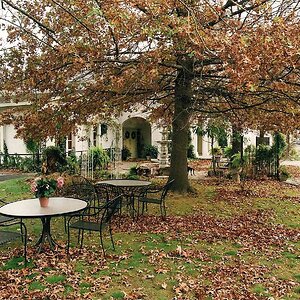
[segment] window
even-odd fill
[[[268,137],[256,137],[256,147],[260,145],[270,145],[270,138]]]
[[[101,124],[100,128],[101,130],[101,136],[105,135],[106,133],[107,135],[108,128],[107,124]]]
[[[68,152],[75,148],[74,143],[74,141],[72,133],[71,133],[67,136],[66,141],[67,150],[66,148],[67,152]]]
[[[98,130],[98,126],[94,126],[93,129],[93,146],[97,146],[97,142]]]

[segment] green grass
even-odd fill
[[[43,291],[46,287],[46,286],[42,284],[38,281],[34,281],[30,283],[29,286],[29,290],[38,290]]]
[[[270,199],[259,198],[255,200],[254,204],[254,208],[257,208],[266,210],[266,209],[274,211],[275,215],[275,217],[274,221],[279,224],[282,224],[289,227],[294,228],[300,228],[300,213],[299,215],[300,207],[300,203],[298,203],[288,200],[280,201],[282,200],[274,198]]]
[[[30,193],[30,188],[29,183],[25,180],[31,177],[25,176],[17,179],[13,179],[5,181],[0,182],[0,199],[1,199],[9,201],[13,201],[22,199],[27,198],[33,198],[33,196],[31,192]]]
[[[29,251],[30,264],[24,269],[22,257],[8,257],[15,247],[22,247],[22,243],[18,241],[2,246],[1,272],[14,272],[13,278],[21,278],[14,284],[27,288],[27,298],[31,298],[30,293],[42,293],[47,299],[47,291],[58,291],[58,298],[71,298],[75,295],[92,299],[156,299],[215,299],[207,292],[214,290],[218,294],[218,289],[227,288],[234,292],[242,285],[253,297],[294,300],[299,299],[300,289],[300,241],[282,238],[282,244],[263,245],[263,238],[254,233],[248,237],[231,237],[221,230],[223,223],[256,211],[263,211],[267,216],[260,226],[278,226],[284,229],[299,230],[300,218],[300,204],[289,198],[291,194],[288,189],[280,189],[280,196],[249,197],[243,202],[238,194],[231,202],[217,194],[221,184],[216,185],[218,186],[193,183],[198,195],[181,196],[170,193],[167,200],[168,216],[182,216],[198,214],[209,217],[201,229],[185,233],[185,227],[173,233],[171,224],[169,230],[153,233],[151,223],[147,224],[150,232],[113,232],[117,251],[113,251],[107,233],[104,240],[108,259],[103,259],[98,233],[85,234],[84,249],[76,252],[68,259],[63,250],[41,254],[36,253],[34,244],[41,232],[41,220],[25,220],[30,238],[28,247]],[[10,201],[33,196],[27,190],[28,184],[23,180],[10,180],[0,184],[0,195]],[[65,245],[67,237],[63,227],[63,218],[57,217],[52,220],[52,233],[61,245]],[[76,231],[72,231],[71,242],[74,252],[78,246]],[[285,293],[277,298],[273,291],[278,287],[283,287],[287,285]],[[148,215],[159,214],[159,210],[149,207]],[[227,182],[223,189],[236,190],[237,186],[229,186]],[[232,230],[242,224],[233,223]],[[0,287],[6,283],[0,279]],[[254,243],[255,238],[262,243]],[[217,279],[224,280],[224,285]],[[274,189],[266,187],[273,193]],[[288,286],[289,281],[294,284]],[[243,278],[246,271],[247,277]],[[282,194],[287,198],[281,198]],[[225,297],[230,298],[227,293]]]
[[[65,281],[66,279],[66,277],[62,275],[54,275],[46,277],[45,281],[51,284],[61,283]]]

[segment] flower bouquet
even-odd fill
[[[63,177],[58,177],[57,179],[45,177],[37,177],[32,181],[31,186],[31,191],[34,193],[36,197],[40,199],[40,203],[42,207],[48,206],[49,198],[58,188],[62,188],[63,184],[64,186],[64,181]]]

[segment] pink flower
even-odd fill
[[[62,187],[64,184],[64,178],[63,177],[59,177],[57,180],[57,186],[58,188],[62,188]]]
[[[37,190],[37,185],[35,181],[34,180],[31,184],[31,192],[35,193]]]

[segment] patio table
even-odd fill
[[[119,188],[123,191],[124,195],[127,199],[129,204],[132,209],[131,213],[133,218],[135,217],[135,213],[136,213],[134,202],[135,198],[135,194],[141,192],[146,188],[151,185],[150,181],[141,180],[127,179],[112,179],[110,180],[106,180],[97,182],[96,184],[99,185],[104,184],[108,184]]]
[[[50,197],[49,201],[49,205],[46,207],[41,207],[37,198],[33,199],[26,199],[13,202],[5,205],[0,208],[0,214],[10,217],[23,218],[40,218],[43,226],[41,235],[36,244],[37,248],[39,253],[47,239],[48,242],[52,251],[55,245],[59,246],[53,238],[51,234],[51,217],[64,216],[73,213],[81,211],[87,207],[87,202],[82,200],[72,198],[60,197]]]

